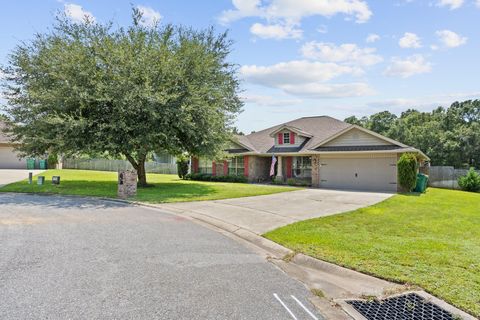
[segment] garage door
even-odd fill
[[[320,160],[320,186],[325,188],[340,189],[346,189],[370,191],[391,191],[395,192],[397,189],[397,180],[396,157],[376,157],[374,158],[326,158]]]
[[[26,167],[26,161],[24,160],[19,160],[17,157],[16,153],[14,152],[12,147],[2,146],[0,146],[0,169],[25,169]]]

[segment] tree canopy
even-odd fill
[[[141,26],[141,12],[133,8],[132,24],[125,28],[113,28],[113,23],[104,24],[87,21],[83,23],[74,23],[64,17],[58,18],[51,31],[36,35],[32,41],[19,44],[10,55],[8,64],[3,69],[7,79],[4,85],[4,92],[7,102],[3,109],[7,116],[8,129],[15,139],[22,142],[18,149],[25,155],[42,155],[46,153],[81,154],[107,153],[111,156],[125,156],[139,173],[139,185],[146,185],[144,165],[147,155],[156,150],[164,150],[174,155],[184,153],[213,156],[222,151],[233,129],[233,122],[237,114],[241,111],[242,103],[238,96],[239,84],[236,74],[236,66],[226,60],[233,45],[225,33],[217,35],[212,28],[198,31],[188,28],[169,25],[149,27]]]
[[[393,139],[422,150],[430,157],[433,165],[450,165],[458,167],[471,166],[480,166],[480,100],[470,100],[462,102],[455,102],[448,108],[439,107],[430,112],[421,112],[414,109],[408,109],[398,117],[387,110],[370,116],[359,119],[353,116],[345,119],[346,122],[359,125]]]

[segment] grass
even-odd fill
[[[264,236],[293,250],[327,261],[396,282],[418,285],[435,295],[478,317],[480,313],[480,194],[430,188],[425,194],[419,195],[408,194],[398,195],[376,205],[348,213],[299,222],[271,231]]]
[[[147,181],[152,187],[138,189],[137,196],[131,200],[154,203],[179,202],[205,200],[214,200],[271,194],[295,190],[296,188],[236,183],[225,183],[192,181],[180,180],[177,175],[147,174]],[[0,188],[0,192],[18,192],[41,193],[106,197],[115,198],[117,194],[117,172],[112,172],[81,170],[49,170],[41,174],[46,177],[46,183],[41,186],[36,184],[36,178],[33,184],[29,185],[26,180],[10,184]],[[61,176],[61,185],[52,185],[50,181],[53,175]]]

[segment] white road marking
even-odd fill
[[[294,320],[298,320],[296,316],[293,313],[286,305],[278,296],[276,293],[273,294],[274,296],[287,311]]]
[[[294,296],[292,294],[291,297],[308,313],[314,320],[318,320],[318,318],[308,309]]]

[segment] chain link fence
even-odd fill
[[[124,160],[96,159],[63,159],[63,163],[62,168],[65,169],[96,170],[101,171],[109,171],[128,170],[133,169],[132,165],[128,161]],[[177,165],[174,163],[146,162],[145,167],[147,173],[173,174],[177,174]]]

